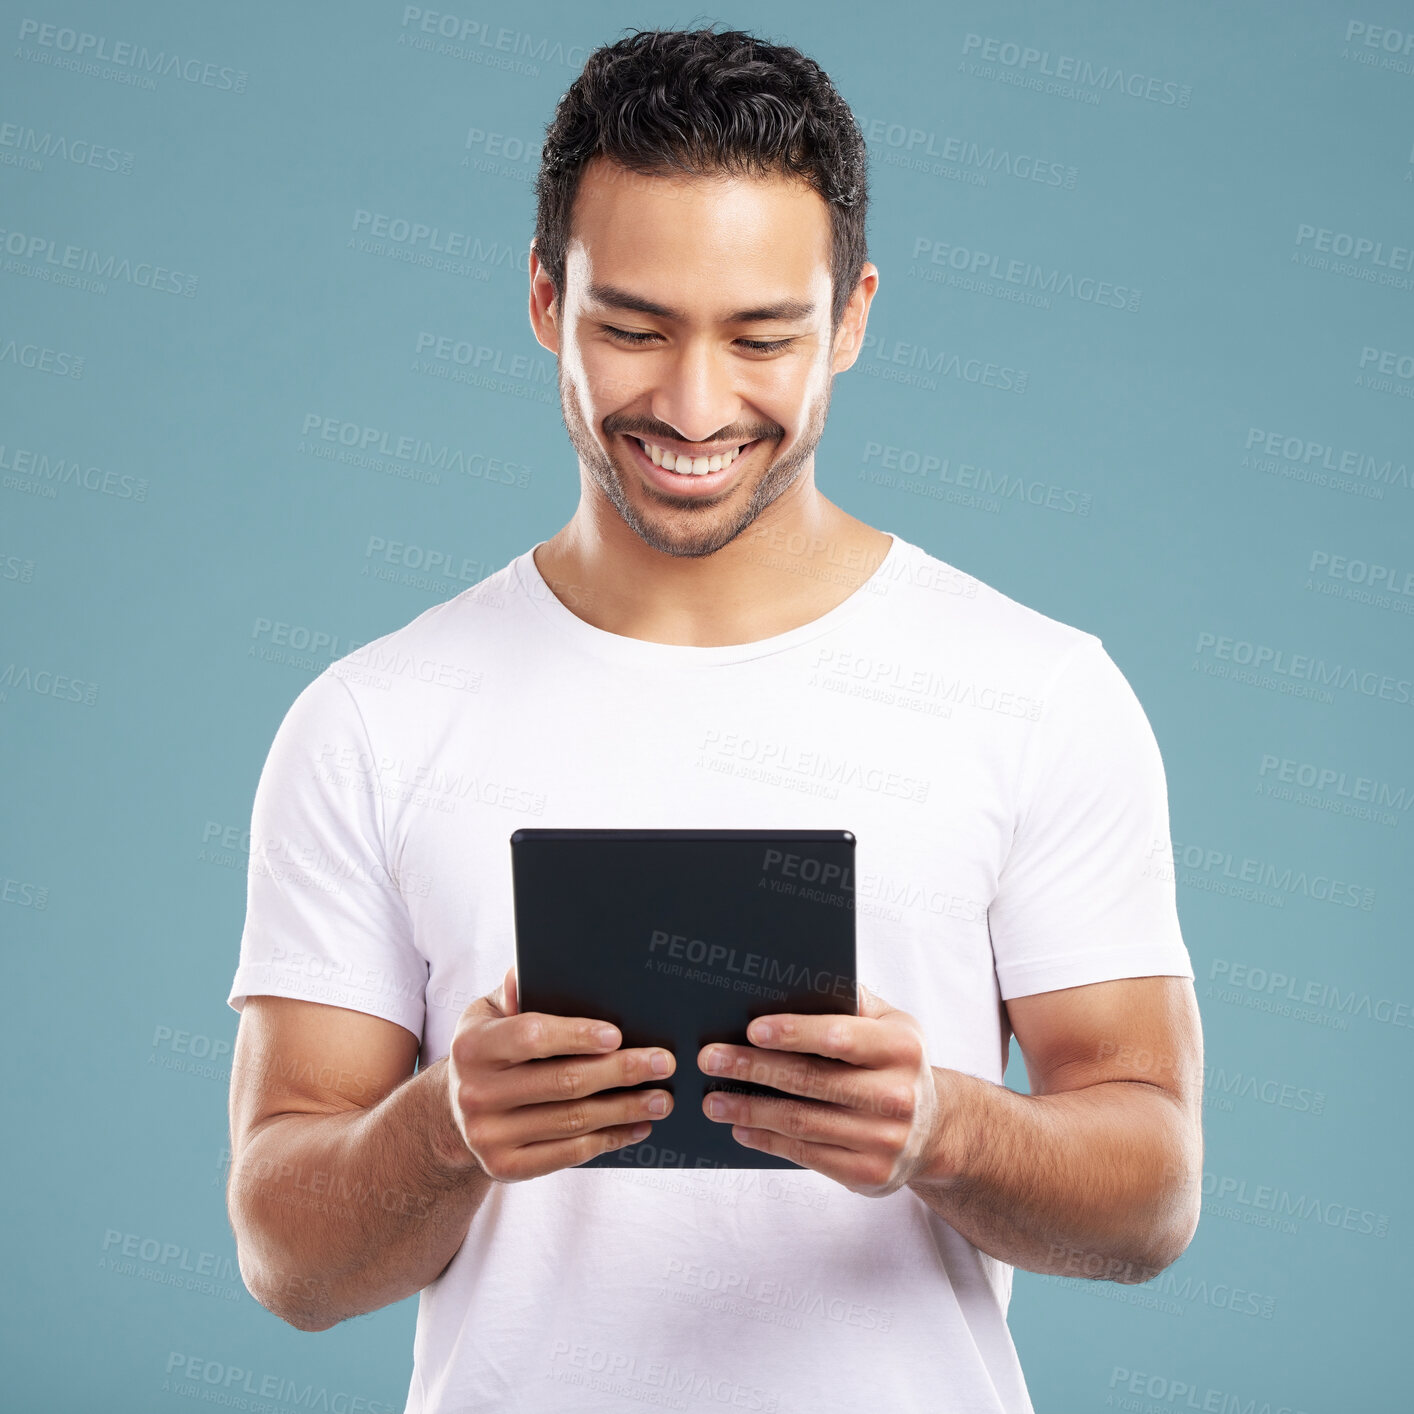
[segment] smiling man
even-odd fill
[[[529,296],[534,335],[557,356],[562,410],[581,478],[572,520],[485,580],[326,670],[299,695],[278,730],[255,795],[247,918],[229,1004],[242,1011],[232,1075],[230,1212],[249,1289],[291,1325],[315,1331],[421,1291],[408,1414],[669,1407],[1018,1413],[1033,1407],[1006,1322],[1013,1267],[1124,1282],[1145,1281],[1182,1254],[1197,1224],[1202,1056],[1191,969],[1175,911],[1164,766],[1141,706],[1095,635],[1048,618],[831,503],[814,483],[832,381],[856,359],[879,276],[865,257],[866,165],[859,129],[824,73],[797,51],[733,33],[652,31],[597,50],[558,107],[543,154]],[[595,1019],[519,1012],[507,836],[523,825],[844,828],[856,834],[860,1015],[759,1018],[745,1046],[711,1045],[693,1057],[630,1047]],[[770,1083],[780,1094],[706,1101],[739,1144],[793,1160],[801,1169],[665,1169],[651,1130],[673,1101],[662,1083],[680,1066]],[[1031,1094],[1002,1085],[1012,1035],[1026,1058]]]
[[[535,555],[543,574],[600,583],[612,600],[600,608],[601,628],[659,641],[704,644],[741,641],[806,621],[851,592],[886,554],[890,537],[849,516],[821,495],[813,483],[813,457],[824,428],[833,376],[854,362],[878,276],[872,264],[844,272],[844,298],[834,303],[828,209],[812,186],[777,172],[631,177],[622,160],[669,160],[651,149],[645,154],[594,155],[585,163],[577,186],[572,240],[554,224],[556,208],[547,192],[544,230],[532,252],[531,320],[539,340],[559,356],[560,392],[567,427],[582,468],[583,501],[575,520]],[[859,567],[843,586],[811,584],[810,568],[840,559]],[[811,548],[772,567],[761,544],[787,540]],[[687,270],[703,271],[700,282],[685,281]]]

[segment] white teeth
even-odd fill
[[[654,465],[681,475],[703,475],[720,470],[731,465],[742,450],[740,446],[725,453],[708,457],[689,458],[685,455],[679,455],[639,438],[641,446]]]

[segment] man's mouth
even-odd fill
[[[685,454],[677,454],[646,439],[635,437],[645,454],[656,467],[685,476],[702,476],[728,468],[744,449],[753,445],[750,441],[711,456],[690,457]]]

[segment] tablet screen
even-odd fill
[[[736,1144],[729,1123],[710,1121],[702,1112],[703,1095],[714,1088],[777,1094],[760,1085],[708,1077],[696,1066],[700,1047],[713,1041],[747,1045],[746,1026],[755,1017],[777,1013],[857,1013],[853,834],[845,830],[519,829],[511,836],[517,979],[521,1010],[608,1020],[621,1029],[624,1047],[661,1046],[673,1051],[678,1067],[669,1079],[644,1083],[673,1093],[674,1108],[644,1140],[598,1156],[580,1167],[643,1168],[799,1168],[793,1162]]]

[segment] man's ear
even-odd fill
[[[560,351],[560,301],[553,284],[539,257],[535,240],[531,240],[529,251],[529,317],[533,333],[539,343],[549,351],[558,355]]]
[[[862,346],[869,309],[878,286],[878,269],[871,263],[865,261],[858,281],[847,304],[835,336],[831,367],[832,373],[839,373],[851,367],[856,360]]]

